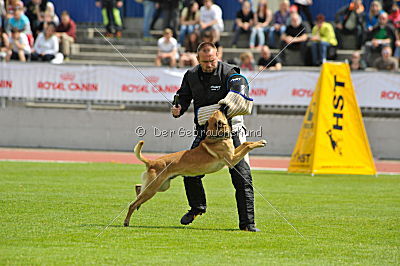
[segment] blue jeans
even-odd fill
[[[324,60],[326,60],[327,55],[327,51],[330,45],[329,43],[321,41],[322,42],[312,42],[311,47],[312,57],[312,61],[313,65],[317,65],[321,64]]]
[[[195,30],[195,25],[181,25],[180,30],[178,42],[183,46],[184,45],[185,37],[189,34]]]
[[[255,40],[257,35],[258,41],[258,46],[263,46],[265,43],[265,36],[264,32],[266,32],[270,29],[267,27],[263,27],[257,28],[253,27],[252,30],[250,37],[250,45],[251,47],[255,45]]]
[[[275,41],[275,27],[271,27],[269,30],[269,46],[275,48],[276,48]],[[286,31],[286,25],[281,25],[279,32],[280,35]]]
[[[143,31],[143,37],[151,37],[150,32],[150,25],[152,21],[155,10],[155,2],[147,0],[143,1],[144,12]]]

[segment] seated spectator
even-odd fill
[[[197,48],[200,43],[200,38],[199,34],[195,31],[192,31],[186,38],[184,48],[185,46],[185,52],[180,56],[179,65],[181,67],[190,66],[194,66],[198,64],[197,55]]]
[[[254,48],[255,47],[255,43],[256,37],[257,35],[258,41],[258,47],[260,47],[264,46],[265,42],[265,32],[269,32],[269,27],[268,27],[272,20],[272,13],[270,9],[268,8],[267,1],[265,0],[260,0],[257,9],[256,14],[254,14],[254,26],[253,26],[250,38],[250,48]]]
[[[39,34],[35,42],[34,46],[32,50],[31,59],[33,61],[41,61],[48,62],[54,59],[56,55],[59,51],[59,42],[57,36],[55,35],[56,25],[52,22],[50,22],[45,29],[45,31]]]
[[[33,38],[30,26],[30,22],[27,16],[23,13],[23,9],[19,7],[18,7],[14,10],[14,14],[13,17],[8,20],[8,32],[11,32],[11,29],[17,28],[19,31],[24,33],[27,35],[28,39],[32,39],[33,42]]]
[[[200,28],[201,32],[206,31],[212,31],[214,37],[216,41],[220,41],[220,33],[224,30],[224,26],[222,16],[222,12],[221,8],[217,5],[213,3],[213,0],[204,0],[204,4],[205,5],[200,8]]]
[[[75,22],[71,19],[69,14],[67,11],[63,11],[61,17],[61,21],[60,25],[56,28],[56,35],[59,39],[61,44],[61,50],[65,58],[69,58],[69,57],[71,53],[71,47],[74,42],[75,42],[76,36],[76,26]]]
[[[367,68],[367,64],[366,64],[365,60],[362,59],[359,51],[354,51],[352,55],[350,60],[349,63],[351,70],[364,70]]]
[[[20,0],[5,0],[6,14],[6,19],[11,19],[14,15],[15,10],[18,8],[24,9],[24,5],[22,1]]]
[[[9,45],[9,39],[7,34],[1,26],[0,27],[0,61],[4,61],[6,59]]]
[[[397,3],[393,3],[391,11],[389,17],[389,19],[393,25],[397,30],[399,33],[400,31],[400,9]]]
[[[329,22],[325,22],[325,15],[319,14],[316,19],[316,24],[312,30],[311,43],[312,61],[314,66],[318,66],[322,64],[327,59],[327,55],[328,49],[332,46],[337,46],[337,39],[336,39],[333,27]]]
[[[384,46],[382,49],[381,53],[381,57],[377,58],[374,62],[373,66],[377,69],[379,70],[392,71],[397,71],[398,69],[398,61],[396,58],[392,57],[392,50],[390,46]]]
[[[110,1],[108,0],[96,0],[96,6],[102,10],[103,22],[103,23],[106,28],[107,34],[106,32],[106,37],[114,37],[121,38],[122,36],[122,29],[123,27],[119,7],[120,9],[123,5],[123,1],[121,0]]]
[[[290,25],[288,25],[284,33],[282,34],[281,39],[282,41],[281,48],[283,48],[290,43],[290,45],[286,49],[297,50],[301,52],[305,55],[306,44],[308,39],[308,37],[306,33],[304,24],[301,21],[300,15],[297,13],[292,13],[290,17]]]
[[[367,38],[368,42],[366,44],[366,52],[369,53],[376,51],[380,51],[383,46],[390,46],[393,50],[395,47],[395,43],[397,39],[397,36],[394,29],[388,22],[388,16],[386,12],[382,12],[379,18],[379,24],[373,28],[373,30],[369,33]]]
[[[375,0],[371,2],[370,7],[368,14],[366,14],[366,20],[365,18],[366,27],[365,27],[367,31],[372,31],[373,28],[378,24],[379,16],[380,14],[384,12],[382,9],[381,3],[379,1]]]
[[[299,13],[303,13],[307,19],[308,22],[311,28],[314,26],[312,16],[310,9],[310,7],[313,3],[313,1],[311,0],[294,0],[294,4],[297,6],[298,12]]]
[[[201,38],[202,40],[202,42],[212,42],[216,46],[218,54],[218,57],[219,61],[222,61],[223,55],[223,47],[213,34],[213,31],[204,31]]]
[[[179,44],[184,45],[184,43],[186,36],[190,33],[194,31],[199,27],[200,19],[200,15],[199,6],[197,2],[193,2],[187,7],[183,8],[181,15],[180,22]]]
[[[237,12],[235,21],[236,25],[235,33],[233,39],[232,43],[232,47],[235,47],[240,36],[240,34],[245,33],[249,33],[251,30],[254,23],[254,15],[251,9],[250,3],[248,1],[244,1],[240,10]]]
[[[179,59],[178,49],[178,45],[177,41],[173,36],[173,31],[168,28],[164,30],[163,35],[158,41],[158,52],[155,63],[157,65],[155,66],[168,65],[172,67],[175,67],[178,59]]]
[[[289,18],[290,13],[289,10],[290,4],[288,0],[282,0],[281,4],[280,2],[279,10],[275,12],[273,20],[273,27],[270,28],[269,35],[269,47],[276,48],[275,41],[275,34],[277,34],[281,35],[286,29],[286,25]]]
[[[16,28],[13,28],[12,31],[9,41],[8,53],[7,61],[14,60],[18,60],[22,62],[27,62],[30,58],[31,51],[28,39],[25,33],[21,32]]]
[[[240,55],[240,68],[243,70],[247,70],[252,71],[256,69],[256,66],[254,60],[253,54],[250,52],[245,52]]]
[[[261,49],[261,56],[257,63],[259,71],[261,71],[265,69],[272,70],[281,70],[282,68],[282,64],[279,58],[280,57],[278,57],[274,59],[271,55],[271,54],[270,50],[268,46],[263,46]]]
[[[59,19],[55,14],[55,9],[53,3],[52,3],[47,0],[32,0],[27,3],[26,8],[26,15],[29,19],[31,26],[32,31],[34,38],[36,38],[38,33],[42,31],[43,30],[43,26],[42,24],[45,19],[45,14],[47,11],[48,15],[52,16],[52,20],[57,26],[59,23]]]
[[[43,21],[42,19],[37,29],[38,30],[37,34],[44,31],[44,30],[50,22],[54,23],[56,26],[56,28],[59,24],[59,20],[58,17],[54,15],[55,14],[50,11],[45,11],[45,12],[43,16]]]
[[[355,35],[357,40],[357,44],[356,42],[357,49],[360,49],[363,41],[364,27],[364,17],[365,19],[364,7],[361,0],[353,0],[350,4],[345,6],[338,10],[335,16],[336,28],[336,35],[338,39],[340,48],[343,46],[343,41],[341,37],[343,35]]]

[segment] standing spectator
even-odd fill
[[[336,39],[333,27],[329,22],[325,22],[325,15],[319,14],[316,20],[316,24],[312,30],[312,36],[310,39],[312,42],[311,47],[312,57],[312,61],[314,66],[318,66],[326,60],[327,56],[328,49],[332,46],[337,46],[337,39]]]
[[[29,60],[31,51],[28,39],[25,33],[21,32],[16,28],[13,28],[12,31],[11,36],[9,39],[9,48],[8,46],[9,53],[7,59],[7,61],[14,60],[18,60],[22,62],[25,62]]]
[[[311,28],[314,26],[312,16],[310,9],[310,7],[313,3],[313,1],[311,0],[294,0],[294,4],[297,6],[299,14],[302,13],[304,14]]]
[[[364,27],[364,17],[365,19],[364,7],[361,0],[353,0],[350,4],[343,7],[336,13],[335,17],[337,38],[338,38],[339,45],[341,48],[343,44],[342,35],[355,35],[357,40],[357,44],[356,42],[357,49],[360,49],[363,41]]]
[[[299,14],[297,13],[292,13],[290,17],[290,25],[288,25],[285,31],[282,35],[281,38],[282,42],[281,46],[282,50],[287,44],[291,43],[287,48],[287,49],[300,51],[302,53],[303,57],[306,53],[306,45],[308,38],[306,33],[304,24],[301,22],[301,18]],[[283,49],[283,54],[286,59],[285,52]],[[305,61],[305,58],[302,59]]]
[[[270,27],[268,27],[272,20],[272,13],[267,4],[267,0],[260,0],[260,1],[257,7],[256,13],[254,16],[254,26],[253,26],[250,38],[250,48],[254,48],[255,46],[255,40],[257,35],[258,41],[258,47],[260,47],[264,46],[265,42],[265,32],[268,32],[269,28]]]
[[[367,68],[367,64],[366,64],[365,60],[362,59],[359,51],[354,51],[356,52],[353,52],[352,56],[349,62],[349,63],[351,70],[364,70]]]
[[[273,20],[274,25],[270,28],[269,37],[269,46],[274,48],[276,47],[275,42],[275,35],[277,32],[280,36],[286,29],[286,25],[289,18],[290,13],[289,12],[289,8],[290,4],[288,0],[282,0],[281,4],[280,2],[279,10],[275,12]]]
[[[177,37],[177,31],[179,16],[179,8],[180,0],[164,0],[160,2],[162,3],[161,4],[163,15],[163,27],[164,29],[168,28],[172,29],[174,38],[175,37]]]
[[[219,41],[220,37],[220,33],[224,30],[224,26],[222,16],[222,12],[221,8],[217,5],[213,3],[213,0],[204,0],[204,4],[205,5],[200,8],[200,28],[201,32],[206,31],[212,31],[213,33],[214,39],[215,41]]]
[[[282,64],[278,56],[276,59],[272,58],[271,53],[269,47],[265,45],[261,49],[261,56],[257,64],[260,72],[261,71],[265,69],[272,70],[276,70],[278,71],[282,69]]]
[[[190,66],[194,66],[198,64],[197,55],[197,48],[200,43],[200,38],[199,34],[195,31],[192,31],[186,38],[184,48],[185,46],[185,51],[180,57],[179,66],[181,67]]]
[[[366,30],[368,31],[372,31],[373,28],[378,24],[379,16],[380,14],[384,12],[382,9],[381,3],[379,1],[375,0],[371,2],[370,7],[369,13],[366,16],[365,22],[366,24]]]
[[[76,38],[76,26],[75,22],[71,19],[69,14],[67,11],[63,11],[61,17],[61,21],[60,25],[56,28],[56,35],[59,39],[61,44],[61,50],[65,58],[69,58],[69,57],[71,53],[71,47],[74,42],[75,42]]]
[[[240,67],[242,70],[246,70],[253,71],[257,68],[256,67],[254,60],[253,54],[250,52],[245,52],[240,55]]]
[[[151,23],[155,12],[156,4],[156,0],[144,0],[143,3],[143,13],[144,11],[143,19],[144,17],[143,24],[143,39],[146,41],[150,41],[152,38],[150,31]]]
[[[158,41],[158,52],[155,63],[157,65],[155,66],[168,65],[175,68],[176,64],[176,63],[179,58],[178,49],[178,45],[177,40],[173,37],[173,33],[171,29],[167,28],[166,28],[163,33],[163,37],[161,37]]]
[[[161,3],[160,5],[161,0],[156,0],[155,7],[155,11],[153,16],[152,19],[150,27],[150,30],[154,30],[155,29],[155,25],[160,17],[161,17],[162,13]]]
[[[236,25],[236,28],[232,43],[232,47],[236,47],[237,42],[240,36],[240,34],[244,33],[248,33],[251,31],[252,27],[254,24],[254,15],[251,9],[250,3],[248,1],[244,1],[241,8],[237,13],[235,21]]]
[[[381,57],[377,58],[374,62],[374,67],[379,70],[393,71],[397,71],[398,69],[398,61],[396,58],[392,57],[392,50],[390,46],[384,46],[382,49],[381,53]]]
[[[120,9],[123,5],[123,1],[121,0],[96,0],[96,5],[97,7],[102,9],[103,23],[106,27],[107,33],[106,32],[106,37],[111,37],[116,36],[114,37],[121,38],[122,36],[122,28],[123,28],[119,7]]]
[[[187,7],[183,8],[181,15],[180,22],[180,27],[179,42],[182,46],[183,45],[185,40],[186,35],[194,31],[199,27],[200,19],[200,15],[199,6],[197,2],[191,2],[191,4]]]
[[[39,33],[39,34],[35,42],[31,57],[32,61],[43,61],[47,62],[53,60],[55,56],[59,51],[59,42],[57,36],[55,35],[56,25],[52,22],[50,22],[45,29],[44,33]]]

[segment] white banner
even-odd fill
[[[30,64],[0,64],[0,97],[66,99],[124,101],[163,101],[172,100],[175,93],[179,88],[186,69],[150,68],[141,68],[144,77],[135,69],[128,67],[102,66],[83,66],[40,64],[28,63]],[[308,105],[310,101],[319,76],[319,72],[305,71],[289,71],[271,72],[265,71],[257,75],[250,85],[250,93],[256,105]],[[400,74],[383,72],[357,72],[352,74],[353,81],[359,104],[363,107],[400,108]],[[243,73],[250,81],[256,76],[257,72],[245,72]]]

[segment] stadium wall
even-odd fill
[[[18,107],[9,107],[0,109],[0,146],[7,147],[42,148],[54,148],[96,150],[131,151],[137,141],[143,139],[146,143],[144,147],[144,152],[173,152],[189,148],[193,137],[189,134],[182,134],[182,129],[179,133],[179,127],[192,132],[193,122],[193,114],[186,115],[179,119],[174,119],[167,113],[158,112],[78,110]],[[252,154],[267,155],[280,155],[289,156],[295,144],[302,122],[303,116],[275,115],[259,115],[246,117],[246,126],[253,135],[261,134],[263,136],[248,138],[253,141],[262,138],[267,139],[269,143],[267,149],[257,150]],[[366,117],[364,121],[374,157],[384,159],[400,159],[400,118],[374,118]],[[148,132],[142,137],[138,137],[136,130],[139,126],[143,127]]]

